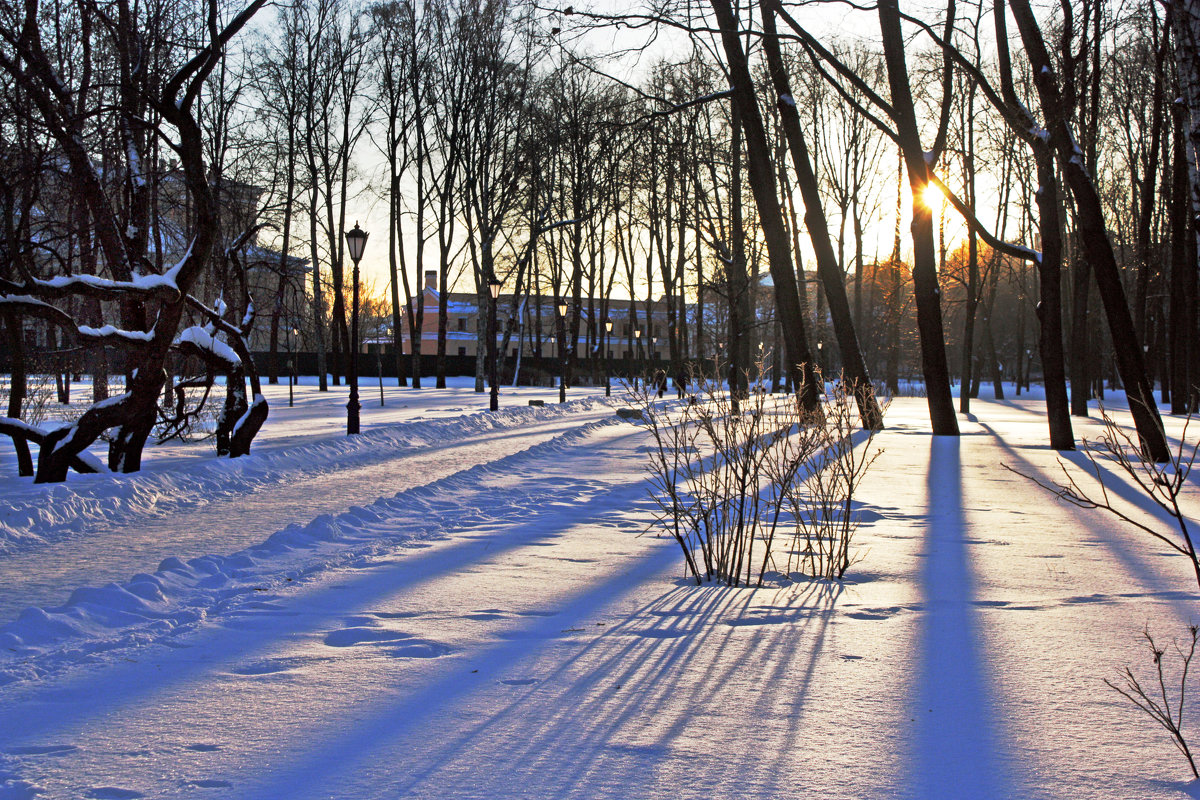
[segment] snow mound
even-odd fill
[[[460,441],[499,431],[514,429],[535,421],[564,417],[605,404],[603,398],[591,398],[558,405],[514,408],[450,418],[404,422],[374,429],[354,437],[339,437],[284,449],[263,449],[237,459],[220,459],[186,470],[74,476],[68,484],[20,484],[0,508],[0,557],[47,542],[60,541],[79,535],[100,524],[122,524],[153,516],[162,516],[203,504],[208,498],[245,495],[293,481],[303,475],[323,474],[349,467],[382,461],[401,453],[440,443]]]
[[[26,609],[16,620],[0,628],[0,686],[16,681],[42,677],[110,650],[137,644],[159,643],[270,592],[311,579],[328,570],[359,564],[424,540],[437,539],[477,523],[484,508],[488,519],[528,513],[529,509],[579,500],[579,487],[546,482],[513,486],[508,479],[522,470],[522,464],[559,458],[597,429],[621,422],[615,416],[575,428],[510,456],[466,469],[449,477],[337,515],[322,515],[303,525],[292,524],[268,537],[265,541],[231,555],[209,555],[191,559],[167,558],[153,574],[140,574],[123,583],[76,589],[63,607]],[[403,431],[382,431],[375,439],[406,442]],[[367,445],[358,439],[330,446],[356,450]],[[486,420],[467,418],[461,421],[468,427],[490,427]],[[423,657],[420,646],[409,657]]]

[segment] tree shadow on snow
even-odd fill
[[[1001,768],[997,732],[986,664],[981,656],[974,599],[974,586],[965,539],[965,520],[962,497],[960,438],[947,436],[932,436],[927,483],[928,509],[923,569],[920,578],[925,613],[920,640],[921,663],[914,711],[916,734],[911,794],[922,800],[1001,800],[1012,796]]]
[[[457,674],[387,708],[357,727],[351,740],[338,741],[336,754],[328,751],[329,738],[317,734],[324,753],[296,753],[292,766],[283,765],[267,782],[276,796],[287,796],[289,788],[339,785],[362,764],[396,763],[387,786],[399,796],[432,797],[455,796],[589,798],[604,796],[788,796],[794,793],[794,761],[801,742],[804,703],[841,588],[823,581],[777,589],[753,590],[713,586],[671,588],[652,601],[622,614],[620,623],[599,628],[586,620],[621,596],[621,586],[607,582],[576,597],[555,618],[532,625],[556,641],[541,647],[542,657],[531,658],[529,638],[500,644],[472,659],[487,676],[468,680]],[[536,675],[536,682],[496,681],[498,675]],[[293,770],[304,773],[302,785],[289,786]],[[581,631],[580,636],[562,637],[567,624]]]

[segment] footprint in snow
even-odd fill
[[[890,618],[903,609],[897,606],[895,607],[866,609],[862,611],[845,613],[845,616],[855,619],[866,620],[882,620]]]
[[[327,646],[336,647],[347,647],[362,644],[395,642],[412,638],[411,634],[379,628],[353,627],[334,631],[326,635],[324,642]]]
[[[412,640],[398,647],[390,648],[387,652],[395,658],[436,658],[452,652],[448,646],[435,642],[424,640]]]
[[[60,756],[80,750],[77,746],[71,745],[48,745],[46,746],[26,746],[10,748],[4,752],[10,755],[37,755]]]
[[[329,633],[324,641],[327,646],[336,647],[350,647],[360,645],[394,645],[387,650],[388,654],[396,658],[436,658],[450,653],[452,648],[437,642],[413,638],[412,634],[378,628],[355,627],[343,629]]]
[[[288,672],[322,660],[306,657],[280,657],[276,658],[270,658],[235,667],[230,670],[233,674],[245,676],[263,676]]]
[[[537,683],[537,679],[515,679],[501,680],[500,683],[512,686],[528,686]]]
[[[205,789],[232,788],[233,784],[228,781],[213,779],[196,779],[198,780],[183,781],[180,785],[184,788],[198,788]]]
[[[91,789],[85,796],[91,800],[135,800],[146,796],[141,793],[133,790],[116,787],[99,787]]]

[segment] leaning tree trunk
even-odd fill
[[[779,201],[774,170],[771,164],[770,149],[747,60],[740,41],[737,21],[729,0],[710,0],[720,29],[723,47],[727,57],[733,100],[740,112],[746,148],[748,174],[767,248],[770,272],[774,283],[777,312],[784,330],[785,352],[790,365],[799,366],[800,378],[794,382],[805,410],[818,411],[820,401],[813,361],[806,337],[790,245]]]
[[[1061,112],[1064,106],[1051,62],[1028,0],[1012,0],[1011,4],[1033,71],[1033,79],[1043,106],[1047,110],[1051,142],[1074,197],[1077,222],[1085,257],[1092,267],[1108,321],[1117,367],[1128,398],[1129,407],[1144,453],[1157,462],[1166,461],[1170,456],[1163,426],[1143,362],[1143,355],[1126,300],[1120,272],[1106,228],[1101,201],[1066,118]]]
[[[859,343],[845,288],[844,277],[831,243],[818,182],[813,168],[786,70],[781,56],[773,11],[762,2],[764,45],[770,73],[778,99],[778,110],[805,206],[805,222],[816,256],[818,273],[825,291],[846,377],[853,386],[863,428],[879,431],[883,426],[882,413],[876,400]]]

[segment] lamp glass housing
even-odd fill
[[[369,234],[361,229],[356,221],[354,228],[346,233],[345,236],[350,257],[356,263],[361,259],[365,249],[365,245]]]

